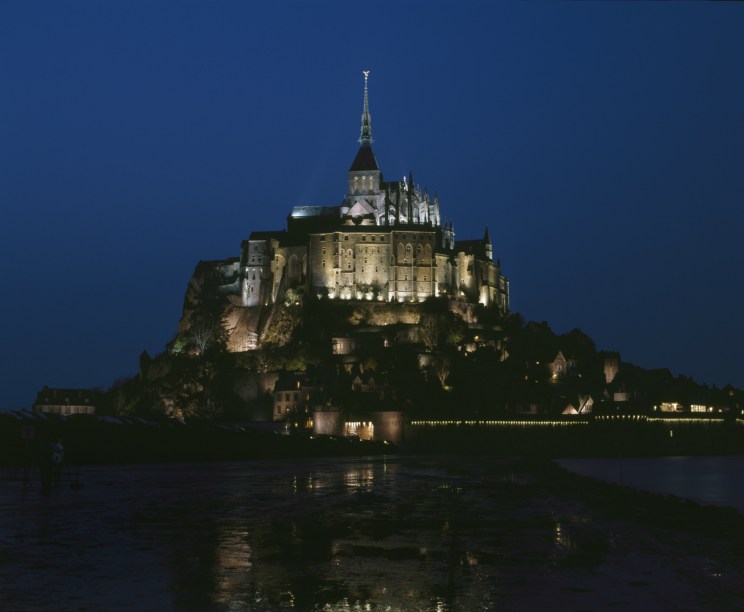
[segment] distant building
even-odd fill
[[[42,390],[38,392],[36,400],[33,405],[33,411],[39,413],[65,415],[84,414],[95,414],[98,393],[90,389],[82,389],[50,388],[45,385]]]
[[[572,357],[568,357],[564,356],[563,352],[559,351],[552,362],[549,362],[547,365],[550,373],[550,377],[553,382],[562,380],[571,374],[572,374],[576,366],[576,360]]]
[[[611,384],[615,379],[619,372],[620,368],[620,354],[616,352],[608,352],[603,354],[604,368],[605,380],[607,384]]]
[[[304,375],[290,374],[284,374],[278,378],[274,390],[273,421],[291,421],[301,428],[312,428],[312,411],[315,406],[322,405],[322,398],[323,388],[317,381]]]

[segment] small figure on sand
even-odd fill
[[[59,482],[61,475],[62,465],[64,458],[64,447],[58,437],[56,441],[52,442],[47,446],[46,451],[41,458],[41,471],[42,485],[45,492],[49,492],[53,482]]]
[[[58,483],[61,477],[62,465],[64,458],[64,447],[60,439],[57,439],[55,443],[51,447],[52,480]]]

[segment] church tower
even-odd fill
[[[373,141],[371,123],[371,115],[369,111],[368,81],[369,71],[364,71],[364,87],[363,110],[361,118],[361,127],[359,140],[360,146],[348,172],[348,181],[347,196],[342,214],[350,215],[352,219],[358,220],[372,215],[375,224],[384,214],[384,199],[381,187],[383,178],[371,146]]]

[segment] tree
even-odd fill
[[[439,381],[442,388],[445,388],[445,383],[451,372],[452,364],[452,360],[448,355],[440,354],[433,357],[431,368]]]
[[[442,326],[439,314],[434,314],[426,313],[421,316],[417,330],[418,339],[424,346],[428,353],[438,346]]]
[[[190,325],[188,336],[189,342],[196,348],[198,355],[204,355],[207,349],[219,343],[224,340],[224,329],[220,324],[206,320],[205,318],[199,317]]]

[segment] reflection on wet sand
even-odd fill
[[[182,466],[91,468],[86,473],[82,491],[58,490],[48,497],[5,490],[2,499],[15,518],[0,529],[6,555],[0,558],[0,585],[0,602],[22,601],[21,609],[34,609],[53,599],[64,603],[59,608],[218,610],[474,610],[501,608],[568,608],[619,606],[672,607],[700,596],[690,579],[704,563],[687,539],[669,543],[635,525],[597,521],[591,510],[576,500],[553,497],[527,477],[514,474],[511,462],[492,459],[379,459],[294,462],[284,461]],[[705,558],[719,584],[737,573]]]

